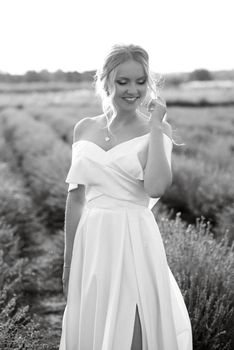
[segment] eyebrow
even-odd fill
[[[125,79],[129,80],[129,78],[123,76],[119,76],[119,77],[116,78],[119,79]],[[146,78],[146,75],[143,76],[138,78],[137,79],[137,80],[140,79]]]

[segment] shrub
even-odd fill
[[[32,202],[30,197],[26,192],[21,180],[19,176],[12,172],[10,168],[8,163],[4,163],[0,161],[0,180],[1,184],[0,191],[0,198],[1,202],[0,211],[0,217],[9,225],[13,228],[16,229],[21,238],[20,241],[20,245],[21,255],[23,256],[30,245],[37,242],[39,234],[42,229],[41,225],[37,222],[33,208]]]
[[[206,69],[197,69],[192,72],[191,72],[189,76],[189,80],[194,80],[203,81],[212,80],[213,78],[212,74]]]
[[[64,222],[64,211],[66,195],[66,185],[64,181],[70,164],[70,148],[65,143],[58,139],[57,135],[47,126],[44,123],[36,121],[29,117],[25,112],[12,110],[3,112],[2,117],[4,121],[4,134],[9,144],[12,149],[25,178],[25,182],[30,188],[34,204],[38,210],[38,214],[47,226],[52,229],[63,228]]]
[[[32,349],[39,350],[43,349],[47,350],[58,349],[54,345],[55,341],[51,338],[49,325],[43,323],[37,315],[32,315],[25,299],[28,293],[27,284],[30,278],[30,287],[35,289],[37,282],[35,279],[35,275],[27,273],[26,269],[29,262],[27,258],[19,258],[20,252],[20,239],[16,231],[1,221],[0,224],[0,268],[1,272],[0,279],[0,349],[13,349],[17,350],[26,349],[30,350]]]
[[[196,220],[196,225],[186,226],[181,220],[179,212],[175,221],[167,219],[161,216],[158,223],[164,242],[168,263],[181,290],[186,303],[192,324],[193,334],[194,350],[215,350],[220,349],[231,350],[232,326],[232,320],[234,316],[234,292],[232,280],[232,276],[234,265],[234,245],[228,246],[228,240],[226,236],[218,243],[214,238],[211,232],[209,223],[204,223],[204,218]]]
[[[221,239],[228,230],[229,240],[232,241],[234,237],[233,221],[234,209],[234,187],[232,184],[232,177],[231,173],[226,172],[219,170],[216,166],[204,161],[203,159],[193,159],[182,155],[178,156],[174,156],[173,165],[173,181],[172,186],[168,190],[163,197],[164,202],[172,208],[176,211],[174,212],[181,211],[187,220],[194,221],[196,217],[200,217],[202,216],[209,220],[216,238]]]

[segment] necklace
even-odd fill
[[[105,138],[105,141],[109,141],[110,139],[109,135],[108,137],[107,135]]]
[[[107,136],[104,137],[106,138],[104,138],[106,142],[110,141],[111,139],[111,137],[109,136],[111,136],[108,131],[108,128],[107,131]],[[117,139],[115,135],[114,137]]]
[[[111,136],[109,133],[108,128],[107,129],[107,136],[104,137],[106,138],[104,138],[106,142],[110,141],[111,139],[110,135]]]
[[[107,137],[106,135],[104,139],[106,139],[104,140],[108,142],[108,140],[109,142],[111,138],[110,137],[108,130],[108,127],[107,130]]]

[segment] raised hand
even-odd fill
[[[163,121],[163,119],[167,111],[166,103],[161,97],[157,97],[157,99],[152,99],[147,106],[147,109],[150,114],[151,114],[150,119],[150,124],[161,124]]]

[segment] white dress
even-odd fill
[[[168,265],[160,232],[151,209],[159,199],[149,198],[143,187],[144,169],[142,159],[146,161],[149,137],[149,133],[124,142],[106,151],[91,141],[81,140],[72,144],[72,163],[65,181],[70,184],[68,191],[80,184],[85,185],[86,203],[76,231],[73,247],[69,281],[67,303],[63,314],[62,331],[59,350],[130,350],[132,341],[136,309],[137,304],[142,330],[142,342],[143,350],[192,350],[192,335],[190,321],[182,295],[178,286]],[[173,145],[169,137],[163,133],[163,140],[168,161],[171,167],[171,153]]]

